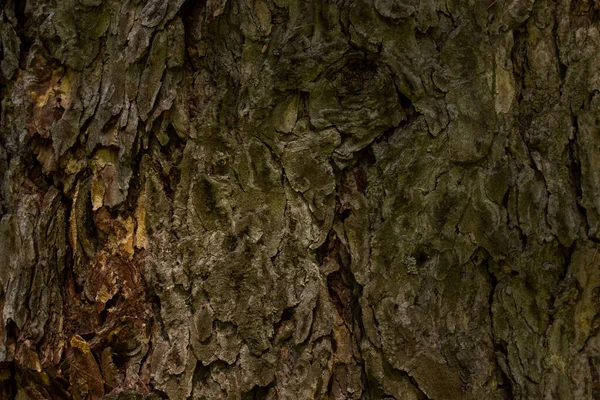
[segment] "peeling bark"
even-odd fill
[[[0,397],[22,399],[435,399],[592,399],[600,397],[600,235],[600,34],[598,1],[313,0],[143,0],[5,0],[0,9]]]

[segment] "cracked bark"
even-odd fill
[[[600,397],[599,273],[600,213],[600,31],[600,2],[584,0],[533,1],[383,0],[300,1],[296,0],[125,0],[5,0],[0,8],[0,397],[22,399],[360,399],[591,399]]]

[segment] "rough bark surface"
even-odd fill
[[[599,399],[600,390],[600,1],[586,0],[5,0],[0,7],[0,398],[33,399],[450,399]]]

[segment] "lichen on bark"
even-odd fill
[[[0,6],[0,397],[22,399],[432,399],[591,399],[600,397],[600,280],[599,123],[600,62],[599,3],[589,0],[469,1],[447,0],[124,0],[5,0]]]

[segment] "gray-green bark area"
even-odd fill
[[[600,29],[600,2],[586,0],[4,0],[0,7],[0,398],[25,399],[551,399],[600,399]]]

